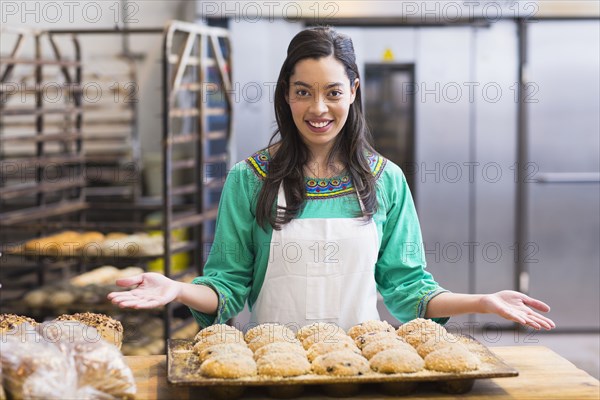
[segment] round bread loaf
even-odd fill
[[[350,337],[341,330],[336,332],[315,332],[305,338],[302,342],[303,347],[307,350],[316,343],[336,343],[343,342],[354,343],[351,337]]]
[[[201,364],[200,369],[200,373],[204,376],[210,378],[219,378],[232,379],[255,376],[257,375],[257,367],[253,358],[249,356],[244,356],[237,354],[224,354],[212,357]]]
[[[417,318],[406,323],[400,326],[396,332],[399,336],[403,338],[415,348],[432,338],[437,338],[439,339],[449,334],[444,327],[429,319]]]
[[[237,344],[225,343],[211,346],[200,351],[198,355],[201,363],[205,361],[210,358],[221,355],[226,354],[233,354],[243,356],[247,356],[252,357],[253,355],[252,351],[248,347]]]
[[[248,347],[244,340],[241,339],[239,335],[233,334],[214,334],[207,336],[203,337],[194,344],[194,351],[199,354],[203,350],[211,347],[218,344],[236,344],[243,347]]]
[[[114,344],[119,349],[121,349],[123,337],[123,326],[120,322],[104,314],[91,313],[87,312],[88,313],[64,314],[56,318],[57,321],[77,321],[96,329],[103,339],[109,343]]]
[[[425,358],[425,367],[430,370],[445,372],[465,372],[475,370],[479,368],[480,364],[479,358],[464,348],[464,346],[450,345],[434,351],[428,354]]]
[[[418,354],[414,348],[402,340],[397,340],[400,338],[388,338],[373,342],[366,346],[362,350],[362,355],[366,358],[370,360],[373,356],[380,352],[384,350],[395,348],[400,349]]]
[[[450,345],[454,345],[466,348],[455,336],[448,333],[447,336],[440,338],[432,337],[424,343],[418,346],[416,349],[419,355],[424,358],[429,354],[434,351]]]
[[[261,356],[256,362],[259,375],[274,377],[288,377],[302,375],[309,373],[312,368],[305,355],[300,354],[296,352],[273,352]]]
[[[394,329],[387,321],[369,320],[351,327],[348,331],[348,335],[354,339],[366,333],[371,332],[383,332],[381,331],[393,332]]]
[[[361,351],[353,343],[343,340],[345,341],[315,343],[309,348],[307,352],[307,356],[310,362],[312,362],[318,357],[325,354],[337,351],[348,351],[353,352],[357,354],[361,354]]]
[[[34,319],[24,316],[13,314],[0,314],[0,334],[7,333],[11,333],[15,332],[18,326],[24,323],[28,323],[33,326],[37,326],[37,323]]]
[[[358,348],[362,350],[365,346],[373,342],[378,341],[384,339],[392,338],[396,338],[404,340],[398,336],[395,332],[383,331],[372,331],[374,332],[369,332],[357,337],[355,340],[355,344],[356,344]]]
[[[304,326],[299,330],[297,334],[297,338],[302,342],[308,337],[318,332],[327,335],[334,335],[338,333],[345,333],[342,328],[333,323],[317,322],[312,324]]]
[[[293,331],[287,327],[280,324],[272,323],[265,323],[256,326],[248,330],[245,335],[245,339],[247,343],[251,343],[253,340],[259,336],[270,336],[288,339],[288,341],[293,341],[296,337]]]
[[[415,352],[399,348],[393,348],[384,350],[374,355],[370,360],[370,364],[372,369],[377,372],[389,374],[398,373],[411,373],[419,371],[423,369],[425,364],[423,359]]]
[[[360,355],[350,351],[335,351],[318,357],[312,362],[313,370],[316,374],[323,375],[346,376],[354,376],[367,374],[371,370],[368,361]]]
[[[302,346],[297,342],[293,343],[289,342],[273,342],[265,345],[257,349],[254,353],[254,359],[257,360],[262,357],[269,354],[278,353],[295,353],[300,355],[306,358],[306,352]]]
[[[236,328],[225,324],[216,324],[207,327],[199,331],[194,338],[194,342],[202,341],[206,338],[213,335],[226,336],[231,336],[231,339],[234,339],[234,341],[245,342],[243,333]],[[231,343],[231,340],[228,342]]]

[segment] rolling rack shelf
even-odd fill
[[[204,245],[212,242],[210,224],[216,219],[218,202],[214,193],[220,195],[225,177],[213,171],[225,172],[229,158],[227,146],[232,126],[231,69],[230,42],[227,30],[220,28],[201,26],[178,21],[173,21],[166,26],[163,47],[163,189],[164,243],[165,253],[169,254],[173,247],[171,231],[185,227],[192,229],[196,246],[191,256],[202,266],[205,256]],[[185,213],[174,214],[172,200],[177,197],[183,197],[187,203],[193,205],[193,209]],[[171,258],[165,258],[165,275],[171,275]],[[181,172],[190,179],[177,182],[172,174]],[[166,313],[165,330],[169,330],[171,313]],[[170,303],[167,308],[176,307]]]
[[[90,30],[56,30],[45,32],[16,31],[17,38],[9,55],[2,55],[0,73],[0,164],[0,239],[1,251],[13,253],[12,259],[2,258],[2,313],[9,304],[17,305],[24,289],[45,287],[46,282],[69,278],[75,268],[79,273],[109,263],[119,268],[130,265],[146,266],[153,261],[160,260],[166,276],[180,280],[201,273],[207,244],[211,244],[218,203],[228,160],[228,142],[231,130],[231,70],[229,37],[226,30],[172,21],[164,29]],[[140,197],[140,188],[107,181],[107,186],[90,181],[84,172],[86,167],[119,168],[125,163],[139,164],[136,102],[118,105],[119,111],[107,104],[88,104],[82,101],[82,85],[89,79],[110,84],[110,76],[84,74],[80,38],[85,35],[131,35],[136,34],[163,34],[162,118],[163,196],[159,203]],[[159,256],[104,256],[28,254],[17,250],[27,240],[63,230],[85,230],[133,232],[153,230],[162,232],[164,252]],[[195,324],[187,308],[171,303],[162,311],[165,339]],[[44,102],[43,86],[48,81],[58,81],[66,94],[63,103],[49,105]],[[150,228],[137,217],[133,221],[115,220],[113,216],[121,212],[127,215],[143,215],[159,210],[163,218]],[[187,252],[194,261],[183,270],[174,268],[172,257]],[[120,57],[129,81],[135,81],[135,66],[132,58]],[[34,41],[35,56],[21,56],[27,38]],[[133,92],[117,86],[115,94],[135,96]],[[175,232],[188,230],[185,240],[175,240]],[[88,216],[105,212],[113,218],[99,219]],[[63,46],[64,39],[71,43],[72,50],[68,53]],[[108,144],[114,151],[104,152],[101,147]],[[31,96],[27,103],[20,102],[20,96]],[[115,196],[132,201],[115,201]],[[130,150],[118,151],[124,145]],[[98,306],[100,312],[108,311]]]

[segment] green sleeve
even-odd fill
[[[403,323],[416,318],[424,318],[428,302],[437,295],[445,291],[434,280],[431,274],[425,270],[426,264],[420,227],[416,211],[409,188],[404,175],[398,166],[388,161],[386,165],[386,170],[378,183],[382,194],[380,198],[380,207],[385,207],[386,216],[383,226],[383,235],[375,272],[377,287],[383,298],[386,306],[392,315]],[[445,324],[449,318],[438,318],[433,320],[441,324]]]
[[[195,278],[192,283],[211,287],[218,295],[219,301],[216,315],[209,315],[191,309],[193,315],[202,328],[214,324],[223,323],[240,312],[243,308],[250,291],[253,274],[254,253],[252,241],[252,230],[255,220],[252,204],[253,195],[257,187],[258,179],[243,160],[228,173],[221,196],[218,209],[214,241],[207,258],[204,270],[203,276]]]

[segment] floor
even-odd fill
[[[600,333],[547,333],[512,331],[502,331],[493,333],[493,335],[480,332],[474,332],[474,337],[482,343],[489,347],[500,346],[513,346],[517,345],[530,346],[544,346],[551,349],[597,379],[600,379]]]

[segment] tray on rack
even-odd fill
[[[271,397],[295,397],[303,391],[305,386],[319,385],[326,394],[337,396],[350,396],[359,392],[362,386],[375,383],[379,389],[390,395],[402,395],[410,393],[421,383],[432,383],[441,392],[457,394],[468,392],[472,387],[476,379],[482,379],[518,376],[518,371],[493,354],[489,349],[469,336],[458,335],[463,343],[481,359],[481,365],[478,370],[461,373],[447,373],[425,370],[414,373],[385,374],[374,372],[362,376],[342,377],[309,374],[288,378],[256,377],[233,379],[225,379],[205,378],[199,374],[199,359],[192,349],[194,343],[190,340],[169,340],[167,353],[168,373],[168,381],[175,385],[204,386],[216,397],[223,399],[232,399],[241,396],[248,387],[263,387]]]

